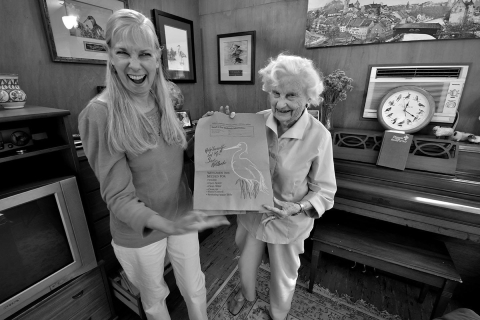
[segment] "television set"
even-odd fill
[[[29,187],[13,194],[3,194],[0,199],[0,319],[4,319],[20,311],[31,303],[59,287],[68,281],[96,267],[97,263],[81,201],[80,195],[75,177],[66,177],[51,180],[47,183]]]

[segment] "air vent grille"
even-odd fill
[[[461,71],[461,67],[411,67],[409,68],[377,68],[376,78],[455,78],[459,79]]]

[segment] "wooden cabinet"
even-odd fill
[[[59,109],[28,105],[20,109],[6,109],[0,108],[0,169],[2,173],[0,180],[0,199],[5,198],[42,187],[64,179],[74,177],[78,179],[81,170],[74,145],[68,117],[71,111]],[[50,287],[50,291],[33,302],[12,314],[9,319],[44,319],[48,320],[57,319],[65,320],[69,319],[84,319],[101,320],[110,319],[115,316],[113,309],[108,281],[105,275],[103,261],[100,265],[85,273],[64,284],[58,283],[59,287]],[[91,218],[87,217],[90,234],[94,232]],[[82,205],[80,201],[73,203],[68,201],[69,205]],[[91,267],[96,266],[92,253]],[[90,244],[85,232],[84,242]],[[22,137],[14,137],[16,132],[20,132]],[[82,243],[77,241],[78,246]],[[96,258],[100,260],[97,253]]]
[[[98,259],[105,261],[105,269],[108,275],[116,270],[120,266],[114,254],[111,244],[111,240],[109,211],[105,203],[101,197],[99,183],[95,175],[88,162],[88,161],[82,149],[78,153],[80,172],[79,181],[85,212],[90,223],[90,229],[95,250]]]
[[[89,272],[71,281],[44,299],[33,305],[26,311],[11,320],[23,320],[34,319],[39,320],[43,319],[47,320],[84,319],[97,320],[110,319],[114,309],[111,309],[110,294],[105,282],[106,277],[102,264]]]
[[[43,184],[47,181],[66,176],[76,175],[78,171],[78,162],[76,158],[68,120],[69,111],[35,106],[27,106],[21,109],[4,110],[0,109],[0,166],[2,174],[1,180],[9,182],[0,184],[0,195],[6,195]],[[13,140],[11,132],[20,132],[26,132],[29,137],[17,146]],[[28,143],[22,146],[27,139]]]

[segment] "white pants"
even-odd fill
[[[207,320],[205,278],[200,265],[198,233],[191,233],[186,235],[172,236],[142,248],[127,248],[116,245],[112,242],[115,254],[131,282],[139,289],[144,310],[149,320],[171,320],[166,304],[166,298],[170,292],[163,278],[165,256],[167,251],[173,268],[177,285],[186,303],[190,320]]]
[[[238,263],[243,295],[247,300],[252,301],[256,299],[256,279],[258,268],[260,265],[266,244],[268,247],[271,274],[269,296],[270,294],[270,315],[275,320],[285,320],[290,310],[300,265],[300,260],[299,255],[304,252],[304,241],[300,240],[289,244],[274,244],[266,243],[251,236],[241,224],[238,224],[236,235],[236,244],[240,249],[241,255]]]

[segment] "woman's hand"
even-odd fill
[[[272,220],[277,219],[283,219],[289,216],[295,215],[299,213],[301,209],[300,205],[297,204],[292,202],[283,201],[279,200],[274,197],[274,202],[277,206],[281,207],[280,208],[268,206],[269,205],[263,205],[263,207],[273,213],[273,215],[271,215],[261,222],[265,225]]]
[[[235,112],[230,112],[229,107],[227,104],[226,107],[221,106],[218,112],[225,113],[223,114],[229,115],[229,116],[232,120],[235,116]],[[202,118],[207,117],[212,115],[217,111],[207,111],[207,113],[202,116]]]
[[[201,211],[189,211],[186,216],[183,217],[177,221],[172,225],[172,230],[170,234],[179,235],[194,232],[202,231],[206,229],[218,227],[224,225],[228,225],[230,224],[226,217],[221,215],[219,216],[209,216],[205,213]]]
[[[235,112],[230,112],[229,106],[227,105],[226,104],[225,108],[222,106],[220,107],[219,112],[225,113],[227,116],[228,114],[231,119],[233,119],[235,116]]]
[[[209,216],[205,213],[201,211],[189,211],[185,216],[174,222],[166,219],[158,215],[154,215],[149,218],[146,223],[146,227],[154,230],[158,230],[170,235],[179,235],[193,232],[202,231],[209,228],[215,228],[224,225],[228,225],[230,224],[225,216]]]
[[[208,112],[201,117],[203,118],[213,115],[215,112],[216,111],[206,111]]]

